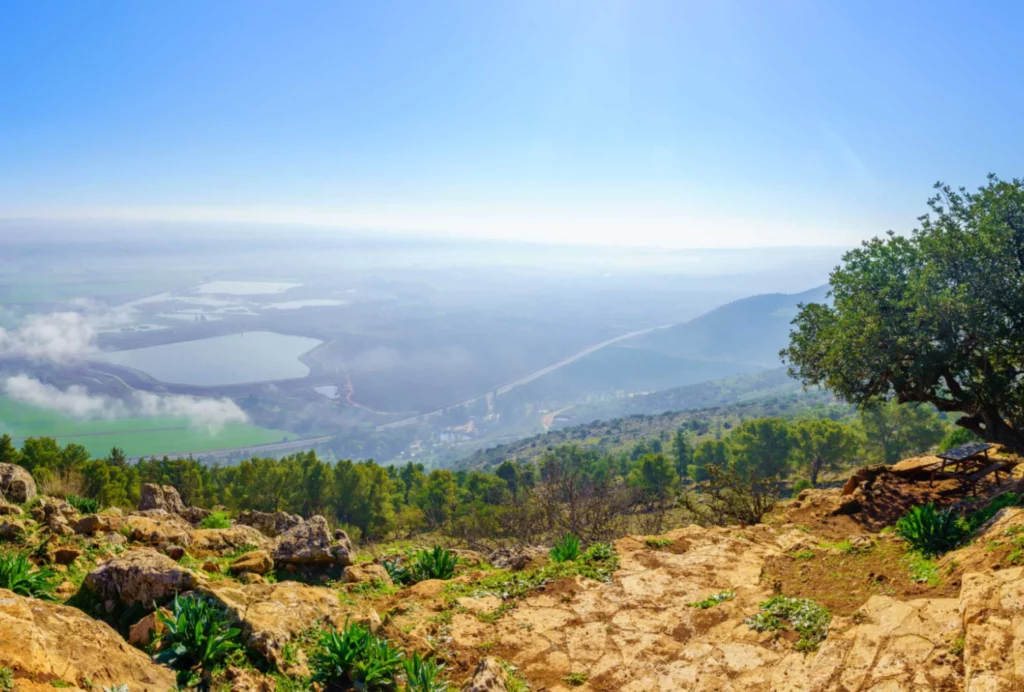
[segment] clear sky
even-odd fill
[[[0,218],[30,217],[264,221],[494,238],[701,247],[810,244],[848,245],[887,229],[910,230],[936,179],[976,187],[989,171],[1013,178],[1023,159],[1024,3],[923,1],[533,0],[270,1],[248,0],[4,0],[0,5]]]

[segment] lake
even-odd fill
[[[241,281],[215,280],[198,286],[193,290],[197,293],[204,294],[239,295],[266,295],[283,293],[292,288],[296,288],[302,285],[298,283],[255,281]]]
[[[254,331],[229,335],[122,351],[103,353],[104,360],[141,371],[162,382],[201,386],[228,385],[305,377],[310,369],[297,358],[324,342],[317,339],[260,331]]]

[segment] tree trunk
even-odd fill
[[[1024,434],[1008,425],[1003,418],[997,411],[988,409],[971,416],[963,416],[956,421],[957,425],[968,429],[981,439],[991,443],[1002,445],[1016,452],[1024,452]]]

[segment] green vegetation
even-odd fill
[[[576,687],[585,684],[588,678],[588,674],[581,672],[572,672],[563,677],[564,682],[571,687]]]
[[[1018,448],[1023,447],[1024,393],[1017,374],[1024,365],[1024,325],[1018,317],[1024,310],[1024,283],[1020,279],[1020,258],[1024,256],[1024,233],[1020,233],[1020,210],[1024,204],[1024,180],[1003,181],[991,175],[986,185],[973,193],[937,184],[938,194],[927,202],[932,212],[921,217],[921,226],[908,236],[889,233],[843,255],[843,264],[830,274],[831,304],[820,302],[804,305],[796,317],[790,345],[784,352],[793,374],[807,384],[820,384],[852,404],[871,407],[890,399],[922,403],[947,413],[960,415],[957,424],[985,440]]]
[[[666,538],[661,538],[649,537],[645,539],[645,544],[649,549],[656,550],[660,550],[668,546],[673,544],[674,540]]]
[[[451,551],[444,549],[439,546],[434,546],[433,549],[416,551],[412,556],[410,572],[414,581],[421,581],[431,579],[449,580],[454,576],[458,560],[457,556]]]
[[[942,580],[937,566],[934,560],[919,553],[912,552],[907,555],[906,561],[910,574],[911,581],[918,583],[924,583],[930,586],[935,587],[941,585]]]
[[[442,679],[443,665],[430,658],[422,658],[415,651],[412,656],[404,661],[404,668],[406,680],[406,692],[446,692],[449,688],[448,682]]]
[[[161,649],[155,660],[183,672],[195,668],[204,671],[211,671],[240,648],[237,642],[240,630],[231,626],[226,612],[207,599],[199,596],[188,597],[176,596],[171,605],[171,615],[165,615],[162,611],[157,615],[166,628],[162,638]]]
[[[1004,493],[994,498],[986,504],[986,506],[959,519],[958,525],[964,536],[973,534],[1003,508],[1017,506],[1021,503],[1021,497],[1015,493]]]
[[[22,554],[0,554],[0,588],[7,589],[19,595],[47,600],[53,600],[54,581],[57,575],[54,571],[47,567],[35,568],[26,555]]]
[[[80,514],[95,514],[101,509],[100,504],[96,499],[82,497],[72,494],[65,496],[65,500],[75,508]]]
[[[230,528],[232,524],[231,519],[229,514],[225,512],[213,512],[201,520],[200,524],[200,528],[205,529],[221,529]]]
[[[14,688],[14,673],[9,667],[0,667],[0,692],[11,692]]]
[[[579,557],[580,551],[580,545],[578,537],[572,534],[568,534],[561,537],[555,544],[550,551],[550,557],[553,562],[559,563],[569,561],[574,561]]]
[[[314,680],[330,687],[339,686],[349,686],[369,692],[377,690],[391,690],[395,688],[397,676],[403,669],[403,654],[401,650],[392,646],[389,640],[376,637],[364,625],[346,622],[341,632],[331,629],[324,632],[319,639],[318,648],[311,661]]]
[[[698,601],[688,603],[689,606],[700,609],[708,609],[718,605],[724,602],[735,598],[735,591],[723,591]]]
[[[783,630],[791,628],[801,636],[795,647],[802,651],[815,650],[826,637],[831,620],[831,615],[826,609],[809,599],[788,598],[780,595],[760,603],[760,612],[743,622],[758,632]]]
[[[896,532],[910,544],[911,548],[926,557],[940,555],[956,547],[965,536],[956,513],[950,509],[938,510],[931,502],[925,505],[914,507],[896,522]]]

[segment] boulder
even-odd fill
[[[230,666],[224,675],[230,683],[230,692],[276,692],[276,683],[275,679],[251,669],[247,669],[235,666]]]
[[[514,571],[520,571],[546,558],[548,551],[541,546],[520,546],[514,547],[500,548],[492,552],[488,557],[490,564],[499,569],[508,569]]]
[[[121,517],[117,515],[107,513],[86,515],[74,521],[71,525],[76,534],[83,535],[93,535],[97,533],[105,533],[117,531],[122,527],[124,523]]]
[[[35,521],[46,526],[50,533],[61,536],[73,536],[75,532],[70,523],[77,520],[77,510],[69,503],[62,499],[43,496],[31,510],[31,515]]]
[[[23,504],[33,499],[37,494],[36,484],[30,473],[22,467],[14,464],[0,463],[0,495],[12,502]]]
[[[230,571],[236,574],[241,574],[247,572],[259,575],[264,575],[273,569],[274,563],[269,553],[263,550],[249,552],[241,556],[230,565]]]
[[[132,647],[106,623],[92,619],[78,609],[19,596],[7,590],[0,590],[0,664],[14,672],[14,689],[27,689],[36,681],[60,680],[76,687],[94,689],[126,685],[131,692],[165,692],[176,688],[175,673],[171,669],[154,664],[146,654]]]
[[[83,551],[79,549],[71,547],[63,547],[57,549],[53,552],[52,561],[60,565],[70,565],[83,555]]]
[[[221,529],[198,529],[191,532],[190,552],[194,554],[207,553],[218,553],[230,552],[246,546],[254,548],[261,548],[268,542],[266,537],[256,529],[245,525]]]
[[[243,584],[264,584],[268,583],[264,577],[258,574],[251,572],[244,572],[238,575],[238,580]]]
[[[84,585],[101,600],[115,600],[125,605],[138,603],[149,608],[154,602],[160,603],[179,593],[194,589],[201,584],[201,578],[188,569],[179,565],[169,557],[149,549],[139,549],[126,552],[98,567],[88,574]]]
[[[21,542],[27,534],[27,529],[24,520],[16,519],[12,517],[0,522],[0,540]]]
[[[335,541],[325,518],[321,516],[313,516],[280,536],[273,552],[274,563],[301,565],[326,565],[335,564],[346,566],[352,564],[353,548],[346,535],[342,540]]]
[[[0,516],[19,515],[23,513],[22,508],[7,502],[0,496]]]
[[[133,514],[126,517],[126,524],[129,529],[134,540],[152,545],[173,544],[188,546],[191,542],[191,525],[183,519],[177,515],[161,512],[157,514],[147,515]]]
[[[161,547],[161,550],[164,554],[177,562],[184,558],[186,552],[183,547],[176,545],[166,545]]]
[[[171,612],[166,609],[161,608],[146,615],[140,620],[129,628],[128,642],[134,646],[142,647],[147,645],[156,637],[160,636],[166,628],[159,616],[159,612],[169,617]]]
[[[179,514],[193,526],[198,526],[202,521],[204,519],[212,514],[212,510],[195,507],[187,507]]]
[[[504,668],[498,658],[488,657],[481,660],[475,670],[472,677],[463,688],[463,692],[507,692],[506,674]]]
[[[335,590],[288,581],[269,584],[256,583],[244,585],[220,580],[203,589],[229,611],[242,628],[244,640],[249,647],[275,665],[284,665],[283,648],[289,641],[319,624],[327,624],[342,628],[348,618],[355,622],[365,621],[372,626],[375,614],[363,613],[343,606]]]
[[[371,563],[352,565],[345,567],[342,576],[342,582],[356,584],[354,583],[378,582],[390,586],[394,584],[388,572],[382,565]]]
[[[302,523],[302,518],[297,515],[280,512],[268,513],[252,510],[240,512],[235,523],[252,527],[269,537],[277,537]]]
[[[141,486],[139,511],[150,510],[160,510],[175,514],[180,514],[186,509],[177,490],[172,486],[162,486],[150,483],[146,483]]]

